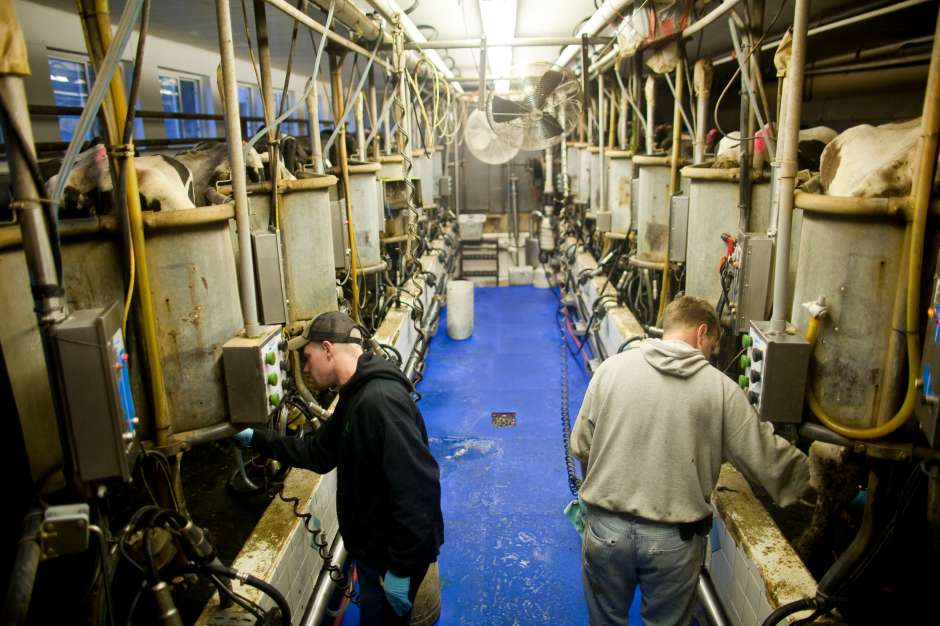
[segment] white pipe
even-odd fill
[[[567,166],[567,132],[562,137],[560,148],[560,170],[562,177],[562,190],[565,202],[570,194],[570,183]],[[566,125],[566,119],[565,108],[561,107],[559,115],[559,119],[560,125],[564,128]]]
[[[694,81],[693,88],[697,97],[696,106],[696,122],[694,146],[693,163],[698,164],[704,162],[705,152],[706,134],[708,123],[710,89],[712,80],[712,66],[709,59],[699,59],[696,63],[694,69]]]
[[[751,105],[751,109],[757,118],[761,129],[764,131],[764,139],[766,142],[770,153],[775,154],[776,150],[775,145],[770,128],[766,126],[761,109],[750,78],[751,73],[750,68],[745,66],[746,56],[750,56],[750,54],[745,55],[741,46],[733,18],[729,18],[728,22],[733,46],[736,52],[736,57],[741,73],[741,79],[749,99]],[[755,80],[761,80],[759,74]]]
[[[585,34],[590,37],[596,36],[600,32],[615,19],[623,15],[628,5],[632,5],[632,0],[605,0],[605,2],[577,32],[577,36],[580,37]],[[580,45],[566,46],[554,63],[560,67],[564,67],[573,60],[580,50]]]
[[[366,161],[366,138],[364,124],[364,104],[365,94],[360,93],[356,101],[355,116],[357,127],[358,159],[361,161]]]
[[[618,146],[621,150],[625,150],[627,146],[627,119],[628,105],[626,89],[622,82],[620,82],[619,118],[618,123]]]
[[[250,223],[245,164],[240,123],[234,48],[229,0],[216,0],[216,7],[222,74],[225,127],[231,170],[239,254],[239,288],[246,335],[254,338],[260,334],[258,319],[253,260],[250,235]]]
[[[772,325],[774,330],[784,330],[786,323],[786,311],[790,248],[790,236],[797,169],[798,136],[802,104],[803,74],[805,63],[809,0],[795,0],[791,59],[788,72],[786,126],[782,128],[783,156],[777,167],[777,191],[779,198],[774,279]]]
[[[321,134],[320,133],[320,120],[318,106],[319,88],[319,84],[314,84],[312,89],[307,90],[307,96],[306,100],[308,109],[309,129],[308,127],[311,145],[311,157],[315,172],[319,174],[324,174],[324,169]],[[315,77],[311,77],[309,80],[316,82]]]
[[[902,10],[929,3],[934,0],[905,0],[905,1],[849,17],[826,24],[814,27],[807,31],[807,36],[812,36],[893,13]],[[782,38],[778,38],[772,41],[765,43],[760,47],[762,51],[774,49],[780,44]],[[714,60],[714,66],[735,60],[731,53]]]

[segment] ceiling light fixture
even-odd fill
[[[487,52],[491,75],[497,77],[505,77],[509,75],[512,62],[513,48],[506,46],[490,46],[489,42],[507,42],[515,37],[517,12],[517,0],[479,0],[479,6],[484,33],[488,43]],[[496,91],[506,91],[509,87],[509,80],[497,80],[496,85]]]

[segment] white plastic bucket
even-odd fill
[[[474,285],[471,281],[459,280],[450,280],[447,285],[446,296],[447,300],[447,333],[450,338],[456,340],[463,340],[468,338],[473,334],[474,311]]]
[[[459,217],[459,223],[461,239],[471,241],[478,241],[482,239],[483,233],[483,226],[486,220],[486,214],[461,214]]]

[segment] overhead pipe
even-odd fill
[[[496,40],[489,43],[490,47],[528,47],[565,46],[569,45],[580,46],[582,40],[580,36],[559,36],[555,37],[518,37],[502,40]],[[479,45],[479,39],[468,38],[466,39],[442,40],[427,41],[422,43],[412,41],[405,44],[405,50],[467,49],[476,49]],[[592,45],[604,45],[611,42],[612,37],[604,36],[588,37],[588,42]]]
[[[250,235],[251,228],[242,135],[239,117],[239,108],[231,14],[229,0],[216,0],[216,9],[221,62],[225,124],[231,170],[239,254],[239,289],[246,336],[253,337],[260,335],[261,330],[258,320],[253,258]]]
[[[933,0],[906,0],[895,4],[891,4],[861,13],[809,28],[807,32],[807,36],[813,36],[880,17],[913,7],[933,2]],[[735,57],[732,52],[713,60],[714,66],[734,61]],[[782,40],[781,37],[765,43],[761,47],[761,51],[776,49]]]
[[[325,27],[313,18],[284,0],[263,0],[268,4],[278,9],[293,19],[332,41],[344,49],[368,57],[372,53],[348,39]],[[348,0],[337,0],[336,14],[339,19],[341,5],[351,5]],[[317,0],[316,4],[328,10],[331,0]],[[378,57],[375,62],[391,71],[391,65]],[[378,30],[376,26],[376,33],[372,38],[376,38]]]
[[[606,0],[577,32],[577,37],[594,37],[615,20],[623,16],[628,6],[633,4],[632,0]],[[574,44],[566,47],[557,58],[554,64],[564,68],[574,59],[580,48],[580,44]]]
[[[785,332],[787,321],[788,280],[790,257],[790,244],[797,169],[798,135],[801,116],[803,85],[803,73],[805,64],[808,23],[809,0],[795,0],[791,54],[784,92],[786,98],[785,113],[782,117],[785,124],[780,133],[782,152],[777,161],[776,175],[777,213],[773,299],[771,326],[775,332]]]

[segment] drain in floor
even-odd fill
[[[516,412],[491,412],[491,421],[493,426],[502,428],[503,427],[514,427],[516,424]]]

